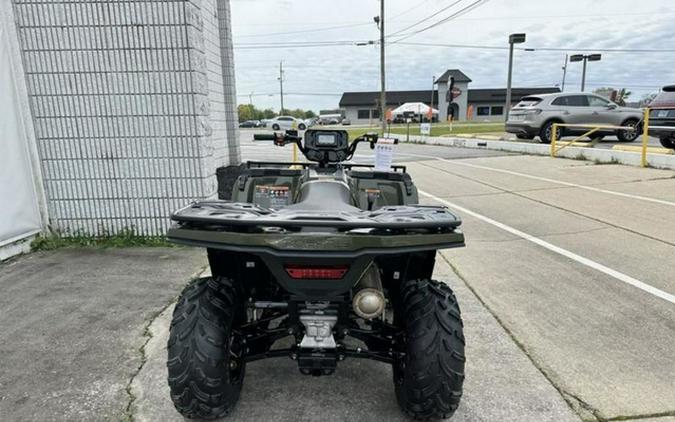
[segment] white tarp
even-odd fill
[[[41,229],[41,220],[35,185],[31,168],[30,151],[28,140],[21,113],[22,107],[17,91],[15,82],[17,77],[24,77],[15,73],[17,71],[12,64],[15,60],[11,56],[10,34],[7,27],[0,25],[0,143],[1,147],[0,160],[0,247],[7,244],[37,232]]]
[[[392,111],[392,114],[397,115],[408,113],[413,112],[411,113],[418,114],[427,115],[430,108],[429,106],[421,102],[408,102],[410,103],[405,103],[400,106]],[[438,109],[432,109],[432,115],[438,115]]]

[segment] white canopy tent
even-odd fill
[[[421,102],[408,102],[410,103],[405,103],[400,106],[392,111],[393,116],[402,115],[406,113],[411,113],[418,114],[427,115],[430,108],[429,106]],[[438,110],[432,108],[432,114],[436,116],[438,115]]]

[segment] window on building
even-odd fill
[[[372,118],[377,119],[379,119],[380,115],[380,110],[378,109],[373,109],[372,112]]]
[[[477,107],[477,113],[476,111],[477,116],[489,116],[490,114],[490,107],[488,106],[479,106],[481,107]]]
[[[492,106],[491,109],[491,115],[496,116],[504,115],[503,114],[504,106]]]
[[[357,111],[357,115],[358,119],[369,119],[370,117],[370,110],[366,109],[360,109]]]

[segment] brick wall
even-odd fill
[[[225,86],[217,68],[223,65],[218,56],[219,44],[215,0],[176,0],[58,1],[12,0],[42,168],[50,221],[53,227],[64,233],[115,233],[128,228],[149,236],[163,234],[168,226],[170,212],[194,199],[215,195],[216,190],[215,168],[229,161],[224,99],[233,86]]]

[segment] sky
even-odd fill
[[[460,69],[473,80],[469,88],[502,88],[506,86],[508,57],[508,34],[523,32],[527,34],[526,43],[518,45],[535,51],[516,50],[514,55],[513,87],[557,86],[561,84],[565,54],[600,52],[603,60],[587,63],[586,92],[600,87],[627,88],[634,93],[629,100],[637,100],[664,85],[675,83],[675,2],[671,0],[407,0],[385,0],[385,7],[386,84],[388,90],[412,90],[431,89],[432,79],[450,68]],[[279,63],[284,62],[284,107],[318,110],[337,108],[341,93],[347,91],[378,91],[380,86],[378,45],[357,46],[356,43],[379,39],[379,31],[372,18],[379,14],[379,0],[231,0],[238,102],[279,109]],[[565,83],[565,92],[580,91],[582,63],[569,63]],[[669,50],[665,52],[619,52],[606,49]],[[467,45],[497,48],[466,48]],[[541,50],[548,48],[562,49],[558,51]]]

